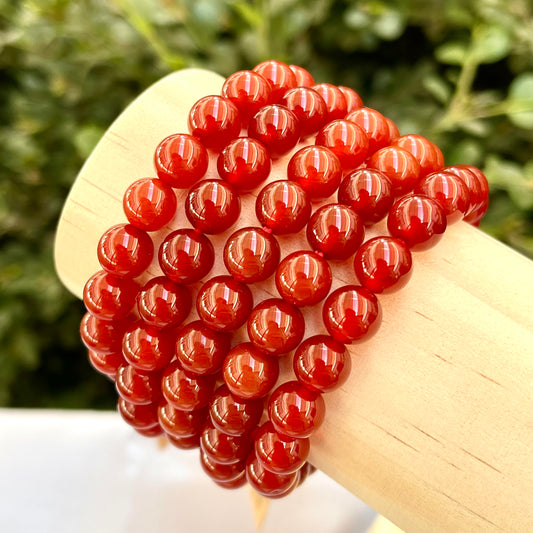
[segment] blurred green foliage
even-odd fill
[[[492,204],[482,228],[524,253],[533,257],[533,162],[531,158],[533,135],[533,7],[530,0],[312,0],[19,0],[0,0],[0,300],[0,405],[80,407],[112,406],[112,385],[90,369],[77,334],[83,307],[62,288],[54,273],[52,251],[55,225],[68,190],[82,163],[109,124],[138,93],[169,71],[190,66],[206,67],[226,75],[270,57],[307,67],[317,79],[355,87],[369,106],[378,108],[397,122],[401,131],[425,134],[442,147],[448,163],[470,163],[483,167],[492,187]]]

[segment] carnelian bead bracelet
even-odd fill
[[[82,296],[87,310],[79,329],[93,367],[116,382],[119,413],[139,433],[148,437],[162,435],[178,449],[198,449],[202,468],[217,485],[231,490],[248,483],[262,495],[278,499],[295,489],[315,468],[307,461],[311,437],[327,415],[324,395],[344,385],[352,368],[348,345],[366,341],[380,326],[382,313],[378,295],[402,289],[411,277],[414,253],[435,246],[448,225],[462,219],[476,225],[488,207],[488,183],[480,170],[469,165],[445,166],[441,150],[422,135],[401,135],[393,121],[365,105],[354,89],[316,82],[306,69],[271,60],[228,76],[219,95],[207,95],[195,102],[188,116],[189,132],[169,135],[154,150],[154,176],[132,180],[122,199],[126,221],[107,230],[98,243],[97,256],[102,268],[86,282]],[[315,308],[323,323],[323,331],[307,332],[302,308]],[[354,275],[346,285],[330,290],[336,266],[349,265]],[[242,202],[254,202],[257,222],[238,227]],[[293,379],[280,384],[280,362],[287,357],[292,363]],[[272,164],[286,153],[288,160],[285,175],[271,175]],[[387,234],[364,237],[374,224],[386,219]],[[303,235],[309,248],[286,247],[296,234]],[[182,210],[191,226],[175,228],[173,222]],[[215,262],[224,264],[228,274],[209,277]],[[258,301],[256,287],[279,293]],[[218,174],[218,180],[206,175],[210,168]]]

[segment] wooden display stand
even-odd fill
[[[327,417],[322,427],[312,438],[311,462],[407,532],[496,532],[525,533],[533,530],[533,263],[475,228],[461,222],[449,227],[440,243],[429,251],[414,254],[414,275],[405,289],[380,298],[384,320],[378,333],[369,341],[349,347],[353,363],[351,377],[341,389],[326,395]],[[95,251],[99,237],[108,227],[126,220],[122,211],[122,196],[128,184],[141,177],[154,176],[152,154],[159,141],[171,133],[187,131],[186,117],[192,104],[203,95],[220,93],[223,78],[211,72],[187,69],[164,78],[141,95],[111,126],[81,171],[66,202],[58,228],[55,253],[57,271],[65,286],[80,298],[87,278],[99,269]],[[257,225],[253,208],[255,195],[242,196],[243,211],[237,226]],[[357,282],[349,263],[334,268],[334,287]],[[318,309],[306,310],[306,336],[323,331]],[[156,246],[170,230],[189,225],[180,207],[174,221],[154,236]],[[280,239],[282,256],[291,250],[309,248],[303,237]],[[256,303],[268,296],[278,296],[271,281],[253,287]],[[270,179],[284,178],[288,155],[275,162]],[[215,247],[221,247],[228,233],[212,238]],[[160,274],[155,260],[145,278]],[[212,160],[206,177],[218,177]],[[226,273],[219,259],[213,273]],[[186,192],[178,191],[178,205],[182,205]],[[382,225],[367,236],[384,230]],[[285,380],[291,369],[284,369]]]

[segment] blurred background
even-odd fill
[[[52,254],[55,226],[71,183],[101,135],[127,104],[152,83],[173,70],[194,66],[211,69],[223,75],[251,67],[263,60],[273,58],[307,67],[317,80],[351,86],[361,94],[367,106],[376,108],[397,122],[401,132],[425,134],[442,148],[447,164],[468,163],[483,169],[491,185],[491,207],[480,228],[532,258],[533,252],[533,0],[254,0],[0,0],[0,291],[0,406],[82,408],[114,408],[114,385],[92,370],[78,335],[83,306],[61,286],[54,272]]]

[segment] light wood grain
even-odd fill
[[[440,243],[430,251],[415,254],[413,278],[403,291],[382,297],[383,323],[376,337],[350,348],[353,359],[352,375],[342,388],[327,396],[327,421],[314,437],[310,461],[407,532],[533,532],[533,392],[533,263],[469,225],[461,222],[449,228]],[[57,234],[55,256],[58,273],[66,287],[80,297],[86,279],[99,268],[95,252],[97,241],[107,227],[126,220],[121,210],[121,197],[128,184],[141,177],[153,176],[152,155],[156,144],[168,134],[186,130],[186,114],[192,103],[203,95],[219,93],[223,79],[216,74],[190,69],[166,77],[139,97],[112,125],[80,173],[64,207]],[[239,226],[256,225],[253,193],[242,197],[243,210]],[[349,262],[334,265],[334,286],[356,282]],[[306,336],[323,331],[318,308],[306,310]],[[180,208],[169,226],[153,235],[156,246],[170,229],[189,225]],[[279,239],[283,253],[308,247],[302,236]],[[253,286],[255,302],[277,293],[271,281]],[[274,163],[271,179],[284,178],[287,160],[287,156]],[[211,239],[219,251],[228,233]],[[160,273],[155,260],[145,278]],[[225,273],[222,261],[218,260],[214,273]],[[289,361],[286,357],[283,378],[290,376]],[[213,157],[207,176],[216,177]],[[179,205],[183,205],[185,193],[179,192]],[[369,236],[385,230],[381,224]]]

